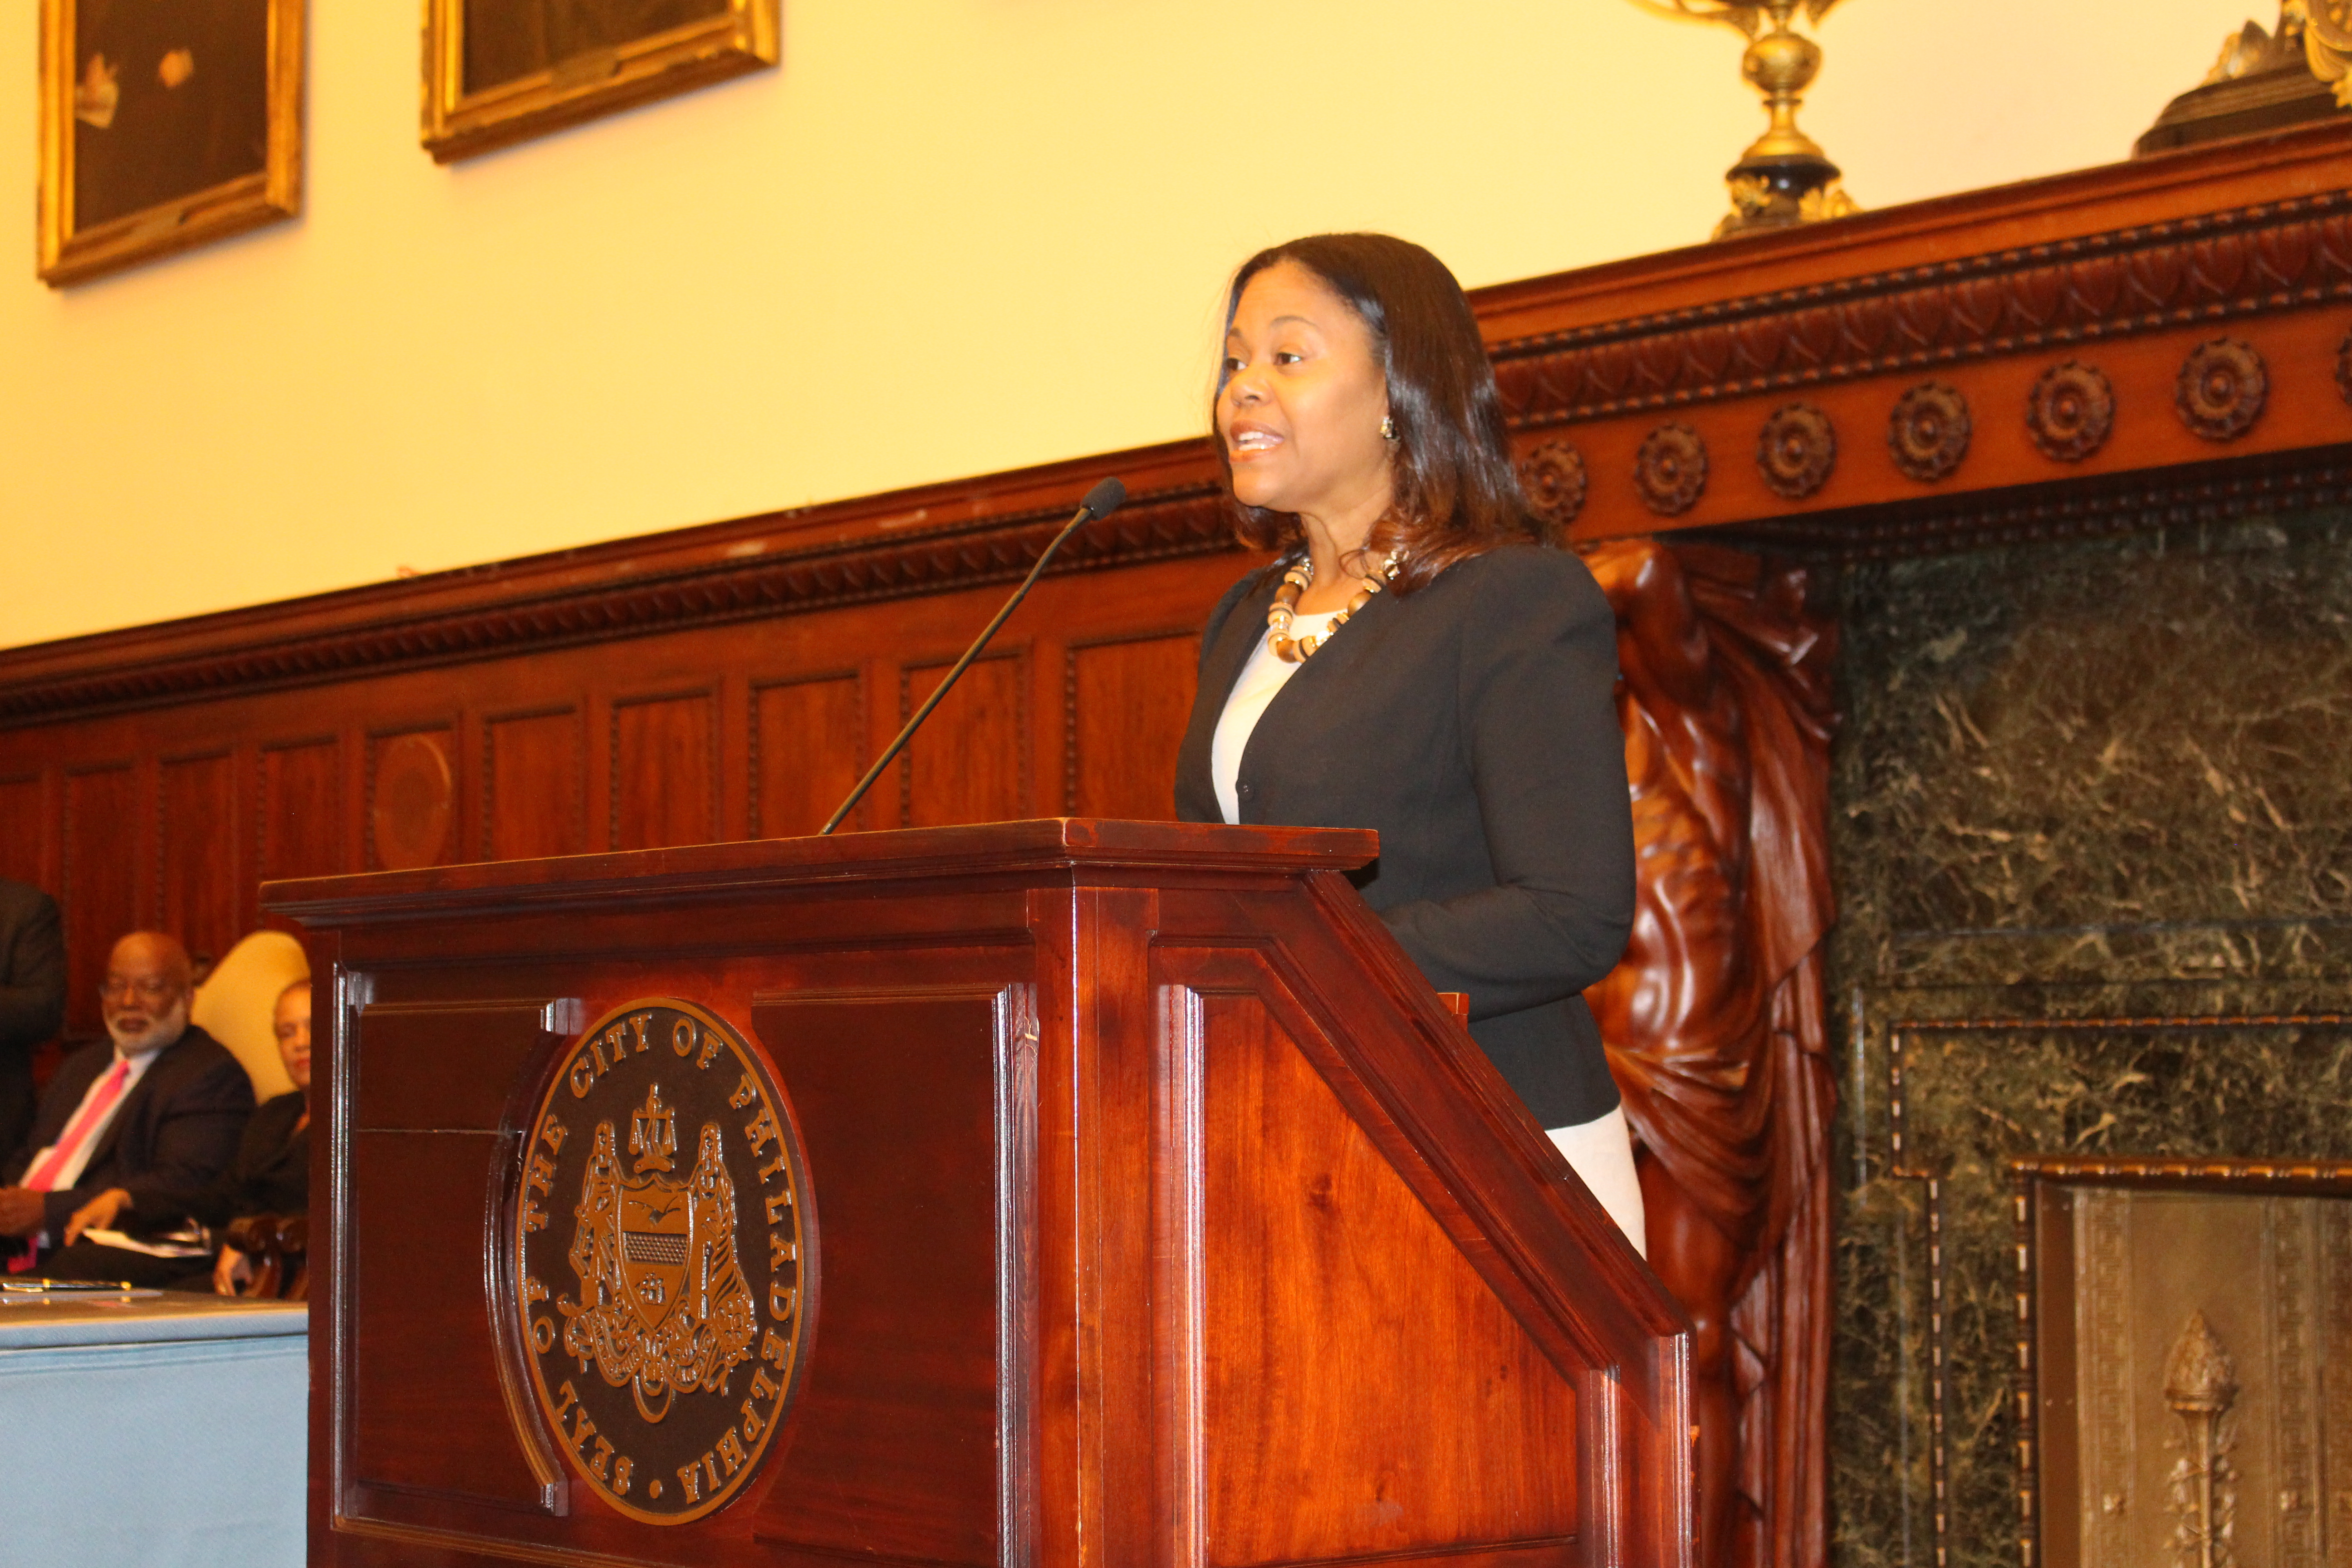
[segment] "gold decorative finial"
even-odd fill
[[[2165,1361],[2165,1399],[2188,1429],[2189,1449],[2168,1477],[2175,1526],[2176,1561],[2184,1568],[2232,1568],[2231,1529],[2237,1472],[2229,1457],[2233,1444],[2224,1421],[2239,1390],[2231,1358],[2201,1310],[2194,1310]]]
[[[1726,175],[1734,207],[1715,230],[1715,238],[1851,215],[1860,209],[1838,184],[1841,171],[1796,123],[1796,113],[1822,63],[1822,48],[1790,26],[1800,10],[1816,25],[1837,0],[1633,0],[1647,10],[1678,19],[1719,23],[1735,27],[1751,40],[1742,60],[1743,76],[1765,96],[1770,125]]]

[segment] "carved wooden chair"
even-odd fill
[[[247,1215],[232,1222],[227,1232],[227,1244],[250,1257],[254,1265],[253,1277],[241,1295],[253,1299],[307,1300],[307,1215]]]

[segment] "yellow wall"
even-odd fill
[[[312,5],[306,210],[297,222],[60,293],[33,278],[36,4],[0,5],[0,188],[16,192],[0,315],[0,645],[31,642],[635,533],[1179,437],[1198,430],[1221,279],[1246,251],[1299,231],[1377,226],[1428,243],[1473,287],[1670,247],[1705,236],[1723,205],[1719,174],[1761,124],[1728,30],[1676,24],[1602,0],[785,0],[782,68],[446,169],[418,149],[415,0],[320,0]],[[1829,62],[1804,120],[1876,206],[2112,160],[2204,68],[2254,0],[1848,0],[1822,26]]]

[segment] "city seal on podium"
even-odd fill
[[[814,1231],[801,1148],[788,1102],[761,1056],[719,1017],[688,1001],[654,997],[614,1007],[568,1047],[532,1115],[514,1199],[515,1303],[530,1388],[574,1472],[615,1510],[646,1522],[675,1525],[703,1517],[735,1498],[757,1472],[795,1391],[814,1278]]]

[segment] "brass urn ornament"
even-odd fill
[[[1815,25],[1837,0],[1633,0],[1645,8],[1675,18],[1721,23],[1737,28],[1751,40],[1742,58],[1743,76],[1765,97],[1771,123],[1726,174],[1734,209],[1717,225],[1715,239],[1846,216],[1860,210],[1839,184],[1841,171],[1796,123],[1796,113],[1822,63],[1822,48],[1790,26],[1800,9]]]

